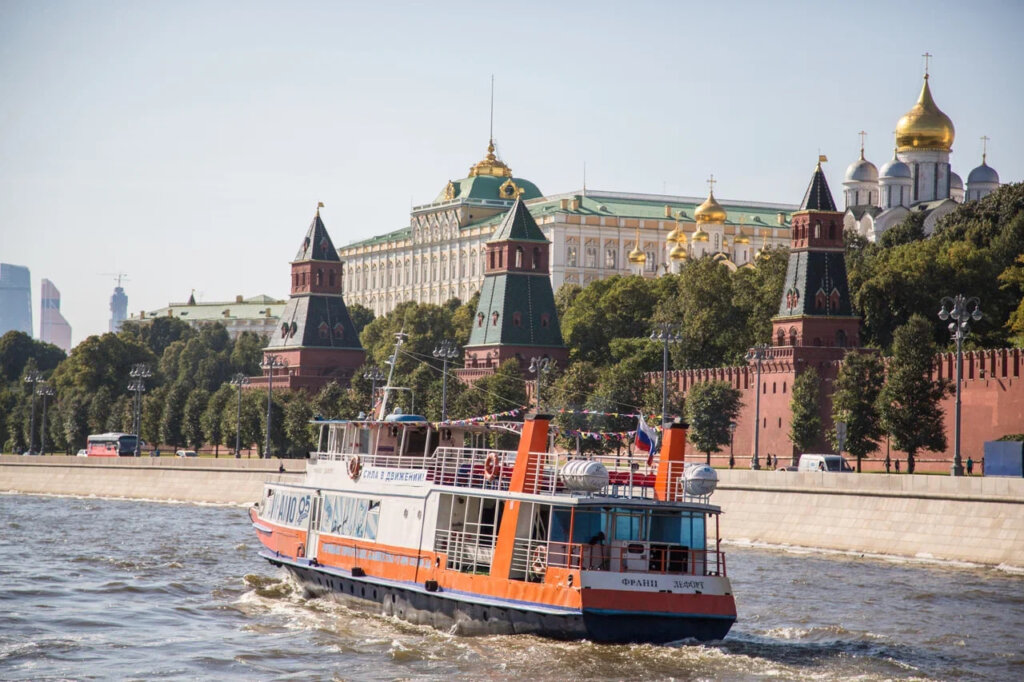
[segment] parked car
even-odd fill
[[[188,450],[177,450],[176,455],[178,457],[197,457],[196,451]]]
[[[854,472],[853,468],[849,465],[845,459],[839,455],[829,454],[805,454],[800,457],[798,469],[801,472],[830,472],[837,473]]]
[[[86,449],[81,449],[77,451],[77,456],[80,457],[87,457],[88,453]]]

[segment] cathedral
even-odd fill
[[[892,158],[879,169],[865,157],[862,137],[860,157],[847,168],[843,184],[845,197],[844,229],[855,231],[873,242],[885,231],[915,212],[925,213],[925,233],[932,234],[939,219],[954,209],[959,203],[980,199],[999,188],[999,174],[986,163],[987,150],[983,151],[981,164],[969,173],[966,189],[960,176],[952,170],[950,160],[955,134],[953,122],[936,104],[932,97],[927,69],[917,103],[897,122],[895,147]]]

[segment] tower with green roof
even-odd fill
[[[564,365],[568,353],[561,335],[549,273],[549,242],[520,198],[514,204],[486,244],[484,270],[485,276],[468,344],[465,349],[464,379],[472,379],[492,371],[507,359],[517,359],[524,374],[532,357],[548,357]]]
[[[298,388],[314,391],[333,380],[347,386],[356,368],[363,364],[365,355],[350,317],[342,293],[342,263],[322,220],[318,208],[299,250],[291,264],[291,293],[281,317],[279,329],[272,333],[264,352],[264,360],[275,356],[282,365],[253,381],[250,385],[266,386],[268,373],[274,371],[273,386],[284,388]]]

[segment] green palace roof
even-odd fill
[[[533,199],[526,202],[526,207],[537,222],[556,214],[631,219],[652,219],[663,220],[676,219],[682,211],[682,220],[693,223],[696,208],[704,202],[704,198],[669,195],[658,195],[590,190],[580,191]],[[790,225],[790,214],[800,209],[799,205],[768,202],[738,201],[726,199],[717,199],[728,213],[727,225],[758,229],[788,229]],[[394,231],[349,244],[341,249],[360,247],[411,239],[411,228],[404,227]],[[467,230],[490,226],[497,227],[505,217],[505,212],[495,216],[463,225],[461,229]],[[665,205],[670,206],[671,218],[665,216]],[[562,199],[569,200],[569,207],[562,208]],[[573,199],[580,201],[576,208],[571,207]],[[783,224],[778,223],[779,213],[783,214]],[[471,180],[481,180],[486,178],[478,177]]]

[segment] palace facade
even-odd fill
[[[440,304],[455,297],[465,302],[480,290],[484,280],[486,244],[516,200],[520,198],[549,243],[547,260],[551,284],[555,292],[564,283],[585,284],[608,277],[639,272],[650,278],[668,271],[680,259],[679,240],[669,241],[669,235],[680,235],[687,256],[714,255],[732,267],[752,266],[760,249],[789,244],[791,204],[707,199],[696,197],[584,190],[545,196],[531,181],[514,176],[510,168],[495,155],[492,141],[485,158],[471,168],[466,178],[450,181],[432,202],[413,207],[408,227],[342,247],[338,252],[344,264],[344,294],[347,302],[361,304],[381,316],[403,301]]]

